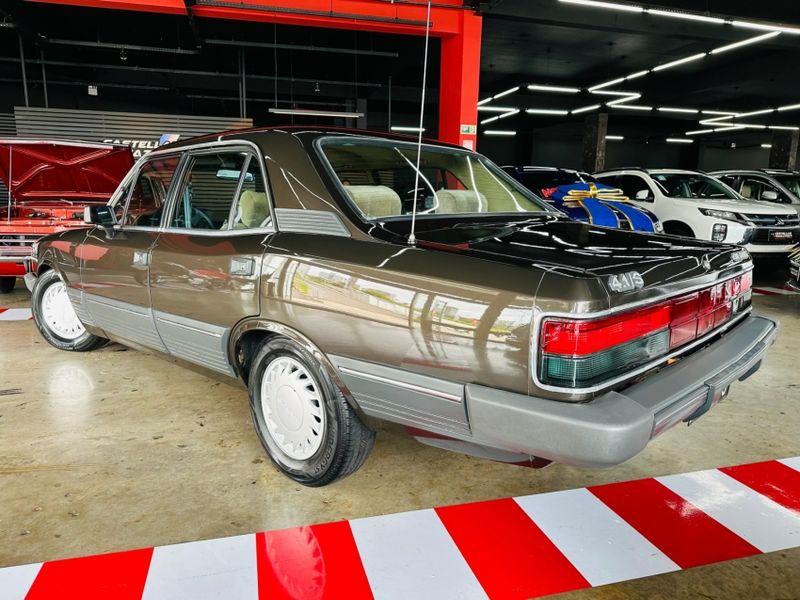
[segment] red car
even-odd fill
[[[0,177],[5,187],[0,202],[0,293],[8,293],[13,290],[17,277],[23,276],[30,268],[32,244],[42,236],[67,229],[86,226],[83,220],[85,206],[105,204],[135,162],[129,147],[105,144],[68,141],[9,139],[0,141]]]

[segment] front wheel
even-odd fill
[[[13,291],[15,287],[16,283],[16,277],[0,277],[0,294],[7,294]]]
[[[267,453],[280,471],[298,483],[313,487],[324,486],[355,472],[365,461],[374,443],[375,434],[361,421],[330,376],[326,368],[301,346],[285,338],[275,338],[265,341],[257,352],[249,377],[249,388],[253,420],[259,438]]]
[[[89,333],[77,317],[68,296],[66,286],[56,271],[50,270],[44,273],[38,278],[32,294],[32,312],[36,326],[47,342],[59,349],[69,351],[87,351],[95,349],[105,344],[107,340]]]

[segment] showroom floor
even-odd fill
[[[796,372],[800,338],[800,295],[780,293],[780,281],[757,276],[756,287],[767,293],[754,297],[756,311],[778,318],[783,330],[759,374],[733,387],[729,398],[691,428],[681,427],[659,438],[643,454],[616,468],[592,471],[555,465],[541,471],[493,463],[425,447],[407,437],[399,427],[379,423],[376,447],[360,472],[333,486],[313,490],[295,484],[277,473],[263,452],[253,431],[244,389],[157,357],[115,345],[87,354],[62,354],[45,343],[25,314],[30,295],[22,288],[0,299],[1,307],[22,310],[0,312],[0,374],[0,567],[144,547],[148,547],[471,502],[542,493],[789,457],[800,456],[800,385]],[[800,598],[800,549],[796,548],[603,587],[601,597]],[[575,593],[593,597],[599,595],[596,589]]]

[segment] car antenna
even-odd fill
[[[417,150],[415,173],[414,195],[413,199],[411,228],[408,240],[409,245],[414,246],[416,245],[415,229],[419,183],[423,126],[424,116],[427,74],[430,25],[431,4],[431,0],[427,0],[426,24],[425,35],[422,84],[419,123],[418,131]]]

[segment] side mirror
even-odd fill
[[[654,199],[651,194],[649,190],[641,190],[636,193],[635,198],[636,200],[641,201],[652,202]]]
[[[774,202],[778,201],[779,197],[777,192],[773,191],[763,191],[761,195],[761,200],[766,201]]]
[[[114,215],[110,207],[106,205],[101,206],[86,206],[84,209],[84,223],[91,225],[97,225],[105,227],[112,227],[115,223]]]

